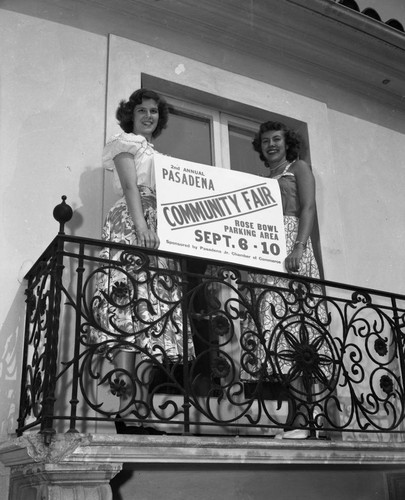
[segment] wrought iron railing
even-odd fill
[[[128,423],[154,425],[169,433],[272,436],[283,429],[301,426],[309,431],[311,436],[350,439],[402,439],[404,423],[404,339],[405,297],[379,291],[239,266],[96,240],[65,235],[62,230],[28,273],[26,320],[19,423],[17,433],[39,429],[48,441],[54,432],[87,432],[92,426],[112,423],[123,409]],[[169,330],[181,339],[182,358],[165,348],[163,340]],[[131,367],[119,365],[123,350],[133,361]],[[124,319],[129,311],[132,318],[130,326]]]

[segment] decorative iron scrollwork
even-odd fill
[[[30,428],[69,425],[69,429],[80,429],[83,422],[94,419],[109,421],[119,412],[118,400],[123,399],[131,421],[175,427],[175,432],[210,433],[212,428],[225,427],[227,434],[267,434],[291,424],[288,408],[301,416],[305,427],[313,431],[380,433],[402,432],[405,414],[404,369],[405,297],[287,275],[268,275],[263,283],[248,281],[245,270],[218,261],[189,270],[187,258],[165,254],[164,259],[173,263],[162,267],[160,252],[113,244],[59,235],[55,243],[29,273],[23,380],[20,408],[19,434]],[[119,365],[117,354],[123,351],[131,352],[135,363],[131,370]],[[173,337],[182,344],[176,352]]]

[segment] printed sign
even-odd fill
[[[276,180],[177,159],[159,154],[155,154],[155,166],[157,197],[158,234],[160,239],[160,249],[186,255],[202,257],[261,268],[266,270],[285,271],[284,264],[286,249],[281,198],[278,182]]]

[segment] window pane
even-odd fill
[[[266,175],[267,170],[259,157],[258,153],[253,150],[252,141],[254,137],[254,132],[231,125],[228,126],[231,169],[257,175]]]
[[[170,112],[168,126],[154,142],[157,151],[178,158],[194,162],[212,165],[213,163],[212,157],[211,134],[211,123],[209,119],[177,111]]]

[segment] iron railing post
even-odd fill
[[[64,266],[63,260],[64,244],[64,224],[71,219],[73,212],[70,206],[65,203],[66,196],[62,195],[62,203],[55,207],[53,213],[54,218],[60,223],[59,233],[56,239],[57,244],[56,251],[56,256],[51,273],[49,296],[49,313],[46,332],[44,359],[43,407],[42,410],[41,432],[44,436],[45,444],[49,445],[56,431],[53,427],[55,402],[56,398],[55,394],[58,353],[60,311],[62,283],[62,278]]]
[[[188,272],[187,259],[183,257],[180,261],[181,277],[181,297],[182,319],[183,341],[183,383],[184,395],[183,399],[184,419],[184,434],[186,435],[190,434],[190,397],[189,370],[188,347],[189,327],[191,330],[191,319],[189,319],[188,308]]]
[[[79,403],[78,394],[79,369],[80,341],[81,329],[83,290],[83,275],[85,270],[84,265],[84,245],[82,242],[79,246],[79,259],[78,266],[76,270],[78,277],[77,276],[76,298],[75,319],[74,342],[73,370],[72,377],[72,389],[71,398],[69,402],[71,406],[69,433],[78,432],[76,428],[77,412],[77,407]]]
[[[57,242],[56,256],[51,274],[49,297],[49,312],[45,337],[44,356],[44,374],[41,432],[43,434],[45,443],[49,445],[56,431],[53,427],[54,415],[57,366],[59,335],[60,309],[62,281],[62,275],[64,267],[63,260],[64,240],[62,235],[58,235]]]
[[[20,402],[17,432],[17,437],[22,435],[21,429],[25,422],[27,412],[29,409],[28,397],[27,393],[30,389],[27,387],[28,381],[27,377],[28,371],[28,351],[30,343],[29,341],[30,337],[30,321],[34,311],[33,292],[33,282],[35,282],[35,275],[30,274],[28,281],[28,285],[25,291],[26,299],[25,301],[26,305],[26,312],[25,321],[24,338],[21,379]],[[33,389],[31,386],[31,396],[33,393]]]

